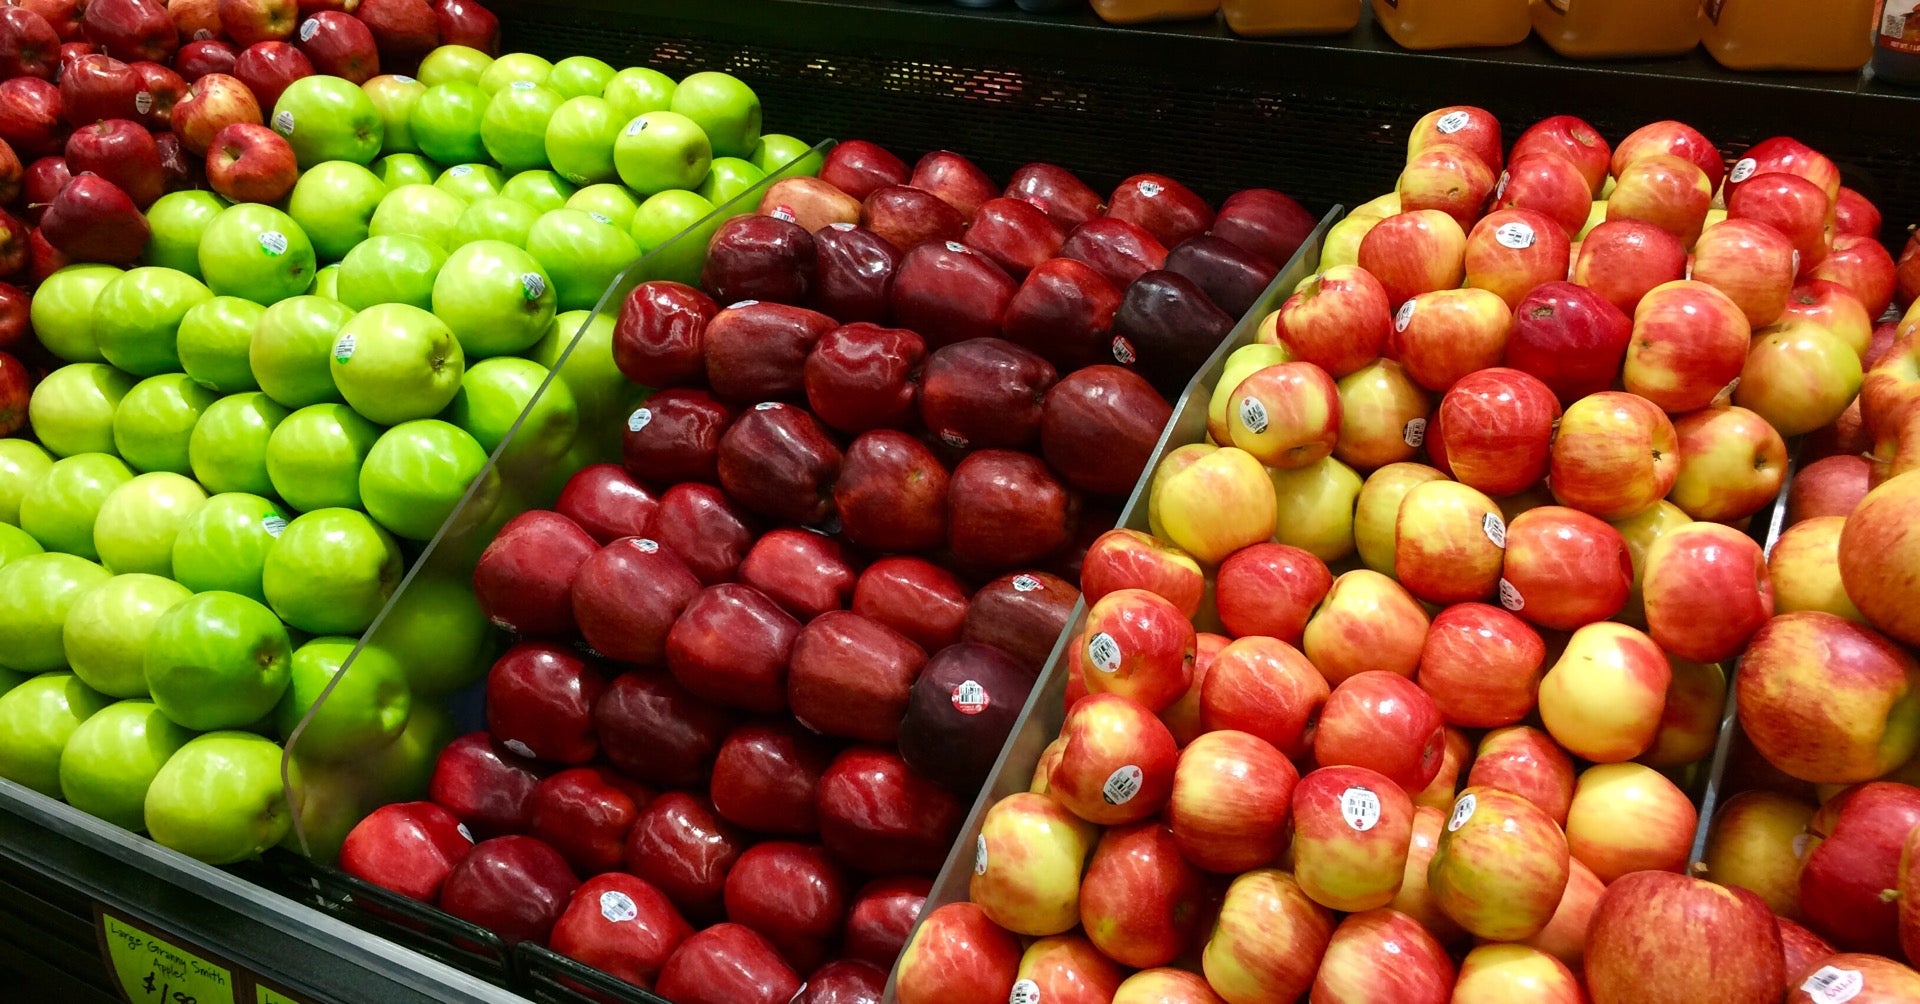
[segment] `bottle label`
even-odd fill
[[[1920,0],[1885,0],[1879,26],[1879,44],[1884,48],[1905,53],[1920,54]]]

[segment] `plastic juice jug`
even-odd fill
[[[1873,76],[1878,79],[1911,86],[1920,84],[1920,0],[1880,0],[1876,14],[1876,46],[1872,60]]]
[[[1586,59],[1681,54],[1694,48],[1699,42],[1700,0],[1532,0],[1531,12],[1534,31],[1555,50],[1566,57]]]
[[[1531,29],[1527,0],[1371,0],[1374,17],[1396,43],[1410,49],[1435,49],[1515,45],[1524,40]]]
[[[1867,62],[1873,52],[1873,0],[1703,0],[1702,40],[1711,54],[1720,64],[1735,70],[1789,70],[1844,71],[1857,70]]]
[[[1193,19],[1211,17],[1219,10],[1221,0],[1092,0],[1093,9],[1100,18],[1110,23],[1124,24],[1154,21]]]
[[[1362,0],[1222,0],[1221,9],[1229,28],[1237,34],[1250,36],[1292,34],[1342,34],[1357,26]]]

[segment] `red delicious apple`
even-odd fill
[[[52,27],[62,42],[72,42],[83,40],[82,4],[75,0],[20,0],[17,6],[40,15]]]
[[[1177,397],[1233,327],[1234,319],[1218,308],[1193,281],[1176,272],[1160,269],[1142,274],[1129,285],[1113,320],[1111,354],[1114,361],[1139,369],[1166,397]]]
[[[0,9],[0,77],[9,78],[28,76],[46,80],[54,79],[58,65],[59,36],[45,18],[33,11],[22,7],[8,6]]]
[[[315,74],[315,68],[305,53],[288,42],[268,40],[249,44],[237,55],[233,75],[251,89],[264,109],[273,109],[279,97],[293,81]]]
[[[1172,178],[1157,174],[1139,174],[1125,179],[1109,197],[1106,215],[1111,218],[1122,219],[1139,226],[1165,247],[1171,247],[1207,231],[1214,221],[1213,211],[1198,195]]]
[[[748,724],[735,729],[723,742],[714,765],[711,793],[718,814],[738,826],[766,833],[806,835],[817,831],[822,778],[834,754],[825,741],[790,725]]]
[[[490,669],[486,682],[489,730],[498,741],[523,755],[575,765],[591,761],[599,748],[592,727],[592,707],[605,691],[606,681],[597,668],[571,650],[545,644],[523,643],[510,647]]]
[[[516,516],[503,527],[479,558],[474,571],[474,592],[483,612],[494,625],[522,635],[567,635],[575,630],[571,593],[572,581],[583,564],[600,548],[595,539],[573,521],[556,512],[535,509]]]
[[[708,256],[701,275],[701,284],[719,303],[733,304],[752,299],[795,305],[806,302],[813,280],[816,248],[810,231],[794,222],[780,217],[748,214],[733,217],[721,225],[709,244]]]
[[[986,255],[1013,276],[1022,277],[1057,253],[1066,236],[1059,226],[1040,209],[1025,201],[1009,198],[992,198],[981,204],[966,234],[965,243]]]
[[[887,980],[888,970],[872,963],[853,959],[837,959],[820,966],[812,972],[793,1004],[880,1004]]]
[[[786,709],[786,672],[789,652],[800,629],[799,622],[759,591],[733,582],[710,586],[696,597],[675,621],[666,639],[666,663],[673,676],[695,696],[719,705],[772,715]]]
[[[819,178],[858,200],[864,200],[875,190],[889,186],[903,186],[908,184],[911,174],[906,164],[895,155],[874,143],[864,140],[854,139],[840,142],[828,153],[819,172]]]
[[[87,38],[107,54],[130,62],[140,60],[164,63],[172,58],[178,46],[178,33],[164,3],[159,0],[89,0],[83,9],[82,26]]]
[[[1045,261],[1029,273],[1007,305],[1001,321],[1003,337],[1038,353],[1064,373],[1108,357],[1109,331],[1123,298],[1119,289],[1091,266],[1071,258],[1057,257]]]
[[[1043,400],[1058,376],[1053,367],[1037,354],[1000,338],[976,338],[943,346],[928,356],[922,376],[919,400],[921,418],[929,432],[954,449],[1015,449],[1031,445],[1039,436]]]
[[[852,891],[843,872],[820,846],[771,840],[745,850],[727,876],[724,897],[728,918],[767,937],[790,962],[808,970],[818,965],[817,955],[840,933]]]
[[[574,576],[571,591],[573,614],[583,637],[598,653],[613,660],[658,666],[664,662],[667,636],[672,623],[700,591],[700,582],[673,550],[649,538],[627,537],[606,545],[583,562]]]
[[[630,875],[613,872],[590,878],[578,888],[552,928],[551,945],[556,952],[600,969],[639,987],[650,987],[675,948],[692,934],[692,928],[657,887]]]
[[[760,591],[796,617],[808,622],[824,613],[843,609],[851,600],[857,576],[838,540],[810,531],[777,528],[761,537],[742,560],[738,570],[739,581]]]
[[[60,112],[70,125],[81,126],[103,119],[137,119],[142,117],[136,101],[142,82],[140,75],[126,63],[107,55],[92,54],[79,57],[60,74]]]
[[[1631,338],[1631,321],[1620,309],[1592,289],[1568,282],[1549,282],[1536,287],[1515,306],[1505,349],[1505,365],[1529,374],[1540,380],[1557,396],[1562,407],[1589,394],[1609,389],[1617,376]]]
[[[443,884],[438,906],[450,914],[490,930],[510,944],[527,941],[543,944],[579,881],[556,850],[532,837],[511,835],[483,841],[457,862]]]
[[[990,645],[964,642],[943,649],[928,660],[914,683],[897,733],[901,755],[916,773],[961,795],[971,795],[983,785],[1021,710],[1034,678],[1028,668],[1006,653]]]
[[[696,698],[665,672],[638,669],[613,679],[592,709],[592,726],[606,758],[616,767],[635,778],[667,786],[689,786],[704,783],[720,744],[737,723],[735,714]]]
[[[499,22],[495,15],[476,0],[436,0],[433,8],[438,39],[440,45],[464,45],[494,56],[499,55]],[[416,28],[421,38],[425,37],[424,31]]]
[[[625,837],[638,814],[637,801],[619,787],[610,773],[598,767],[578,767],[558,772],[542,780],[534,792],[531,807],[531,834],[558,850],[578,873],[594,875],[618,869],[623,859]]]
[[[933,194],[916,187],[890,184],[873,190],[862,201],[861,225],[903,253],[924,243],[958,241],[964,234],[967,221],[960,211]]]
[[[50,244],[76,261],[129,263],[138,258],[150,234],[148,222],[125,192],[107,180],[93,175],[79,175],[59,191],[42,216],[40,226]]]
[[[209,149],[215,134],[227,124],[238,122],[262,123],[261,107],[252,90],[238,78],[222,73],[212,73],[195,80],[188,89],[187,95],[174,106],[171,117],[172,131],[179,136],[186,151],[203,156]]]
[[[1658,226],[1634,220],[1609,220],[1593,228],[1582,241],[1571,275],[1571,281],[1591,289],[1625,314],[1633,314],[1643,296],[1656,286],[1683,278],[1686,266],[1686,252],[1679,240]]]
[[[831,513],[834,484],[839,475],[843,454],[808,411],[776,402],[763,402],[740,414],[719,441],[718,476],[722,487],[745,507],[762,516],[784,522],[804,524],[821,522]]]
[[[1089,265],[1117,289],[1124,289],[1143,274],[1164,267],[1167,247],[1140,226],[1123,219],[1107,216],[1083,223],[1071,231],[1058,253],[1062,257],[1077,260]]]
[[[872,619],[838,609],[820,615],[801,630],[792,647],[788,679],[788,701],[797,720],[817,732],[864,741],[890,743],[898,737],[902,715],[906,713],[912,688],[926,661],[926,655],[906,637]]]
[[[530,823],[532,797],[540,779],[535,763],[494,742],[486,732],[475,732],[454,740],[438,756],[428,788],[429,798],[477,830],[483,836],[524,831]]]
[[[928,448],[907,433],[883,429],[862,434],[849,447],[833,490],[835,506],[846,538],[857,546],[880,552],[907,552],[933,550],[946,542],[949,473]]]
[[[574,523],[601,546],[627,536],[645,537],[651,535],[658,504],[658,498],[618,464],[594,464],[583,468],[569,478],[555,504],[555,510]]]
[[[1070,172],[1055,165],[1043,163],[1030,163],[1015,171],[1002,195],[1028,202],[1046,212],[1063,231],[1068,231],[1100,215],[1106,208],[1098,193]]]
[[[689,571],[704,585],[711,585],[732,579],[756,536],[744,513],[719,489],[707,484],[677,484],[663,495],[656,521],[656,535],[661,545],[678,555]]]
[[[873,429],[899,428],[913,416],[922,363],[926,357],[925,342],[914,332],[859,321],[833,329],[821,337],[808,354],[802,376],[809,405],[823,423],[842,432],[857,434]]]
[[[717,482],[719,440],[733,419],[734,410],[702,389],[677,388],[653,394],[644,405],[629,415],[622,439],[623,466],[635,477],[657,485],[690,481]]]
[[[1246,189],[1232,194],[1222,203],[1209,232],[1212,236],[1226,240],[1278,269],[1288,262],[1317,224],[1315,217],[1291,197],[1270,189]]]
[[[223,32],[240,46],[249,47],[262,42],[283,40],[293,36],[299,11],[294,0],[219,0],[217,9]]]
[[[224,127],[213,138],[207,157],[207,176],[216,193],[234,202],[274,203],[284,198],[298,179],[298,169],[293,151],[288,141],[272,129],[253,123],[233,123]]]
[[[187,84],[177,72],[158,63],[143,61],[134,63],[130,66],[140,78],[141,85],[135,96],[135,108],[141,115],[141,122],[151,129],[164,132],[170,128],[171,109],[186,92]]]
[[[802,988],[802,982],[771,942],[750,928],[734,923],[721,923],[691,935],[669,957],[654,988],[662,996],[679,1004],[789,1004]]]
[[[69,136],[66,146],[66,160],[72,174],[93,173],[119,186],[138,207],[145,208],[162,194],[164,183],[159,151],[152,135],[139,123],[124,119],[107,119],[79,129]]]
[[[890,285],[900,259],[900,252],[892,243],[865,227],[835,222],[813,233],[815,252],[814,278],[810,306],[844,322],[883,322],[888,315]]]
[[[72,258],[49,243],[41,229],[36,226],[29,236],[29,251],[30,263],[28,273],[29,282],[35,284],[43,282],[56,271],[73,262]]]
[[[837,756],[819,781],[819,818],[821,839],[843,864],[872,875],[932,874],[940,868],[965,816],[966,806],[957,797],[914,773],[896,753],[869,747],[854,747]]]
[[[960,640],[968,606],[968,594],[952,573],[920,558],[890,557],[874,562],[861,574],[855,588],[851,611],[871,618],[911,639],[925,651],[935,652]]]
[[[682,792],[666,792],[642,809],[630,830],[626,842],[626,870],[659,888],[683,913],[697,920],[721,917],[725,877],[749,842],[746,836],[715,814],[711,805],[704,797]]]
[[[20,157],[35,158],[59,152],[64,141],[63,92],[52,83],[33,77],[18,77],[0,82],[0,140],[8,143]]]
[[[12,204],[22,191],[25,173],[25,169],[15,152],[4,140],[0,140],[0,204]]]
[[[355,14],[371,29],[378,44],[382,61],[396,68],[412,67],[424,55],[440,43],[438,27],[439,18],[424,0],[363,0]]]
[[[30,322],[29,295],[18,286],[0,281],[0,351],[16,351],[32,337]]]
[[[980,569],[1002,569],[1032,563],[1063,547],[1071,538],[1080,503],[1077,494],[1059,484],[1038,458],[1005,450],[982,450],[967,457],[953,470],[948,493],[948,544],[956,560]]]
[[[455,814],[429,801],[387,804],[373,811],[349,832],[340,849],[339,867],[348,874],[421,902],[433,903],[452,868],[475,844]]]
[[[916,164],[907,185],[935,195],[959,212],[968,223],[973,221],[980,206],[997,195],[1000,190],[985,173],[965,157],[951,151],[940,150],[926,153]]]
[[[894,276],[890,292],[891,307],[896,322],[921,334],[934,348],[968,339],[998,336],[1002,316],[1017,287],[1016,282],[987,256],[955,241],[928,242],[906,252]]]
[[[28,221],[36,225],[47,207],[72,178],[71,170],[63,156],[41,157],[33,162],[22,172],[20,195],[26,205]]]
[[[773,302],[754,301],[735,304],[719,311],[706,326],[703,349],[707,379],[715,395],[741,404],[799,397],[804,391],[804,368],[807,357],[816,343],[837,325],[833,319],[812,310]]]
[[[174,60],[173,67],[188,84],[210,74],[231,74],[238,55],[229,43],[214,38],[189,42],[181,47]]]
[[[31,259],[31,238],[28,226],[22,221],[0,209],[0,275],[11,277],[22,271]]]
[[[1241,316],[1248,312],[1276,275],[1275,267],[1258,257],[1219,237],[1201,234],[1181,243],[1169,251],[1166,268],[1191,280],[1223,311],[1232,316]]]
[[[620,315],[613,328],[613,362],[628,379],[645,387],[662,388],[697,382],[706,375],[706,326],[721,309],[705,293],[683,283],[660,280],[636,285],[620,305]]]
[[[1065,629],[1080,593],[1064,580],[1041,570],[1006,574],[982,587],[971,599],[963,635],[964,641],[988,645],[1006,653],[1035,677],[1041,671]]]
[[[893,877],[873,880],[860,889],[854,897],[847,917],[843,949],[848,956],[878,966],[891,967],[908,940],[931,888],[931,881],[918,877]]]

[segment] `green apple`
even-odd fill
[[[600,96],[615,74],[614,69],[604,61],[588,56],[571,56],[556,62],[546,80],[546,86],[558,92],[565,98],[580,96]]]
[[[264,495],[272,490],[265,463],[266,445],[276,426],[288,416],[288,410],[259,391],[227,396],[217,401],[202,414],[189,439],[189,459],[195,477],[212,493],[240,492]]]
[[[631,67],[618,71],[603,89],[601,96],[612,104],[617,118],[623,122],[648,112],[670,110],[676,85],[674,79],[659,71],[644,67]]]
[[[467,204],[460,198],[433,185],[410,184],[391,189],[375,210],[369,222],[369,234],[374,237],[401,235],[416,236],[447,251],[452,228]]]
[[[233,592],[211,591],[197,594],[161,615],[148,639],[143,665],[151,697],[170,720],[199,731],[248,727],[270,713],[288,686],[291,644],[286,627],[263,603]]]
[[[565,200],[577,189],[574,184],[553,171],[545,170],[528,170],[516,174],[501,187],[500,195],[517,201],[541,213],[564,207]]]
[[[145,830],[144,805],[148,789],[167,760],[193,737],[193,733],[171,722],[150,700],[123,700],[104,707],[78,725],[63,748],[58,767],[59,787],[63,798],[74,807],[110,823],[135,832]]]
[[[639,202],[629,190],[618,184],[593,184],[580,189],[567,201],[566,208],[582,210],[602,221],[624,230],[629,229],[633,215],[637,210]]]
[[[82,594],[68,612],[62,636],[69,669],[91,688],[115,698],[145,697],[148,691],[144,673],[144,657],[151,631],[165,613],[191,597],[193,591],[173,580],[154,574],[130,573],[117,575]]]
[[[55,459],[40,445],[24,439],[0,438],[0,523],[17,526],[20,501],[31,487],[46,475]]]
[[[614,363],[611,348],[615,324],[614,317],[585,310],[575,310],[558,314],[541,341],[528,353],[528,358],[551,370],[555,370],[572,393],[582,429],[609,425],[619,414],[633,388]]]
[[[548,167],[544,138],[550,121],[565,99],[559,92],[528,81],[515,81],[493,94],[482,118],[481,137],[488,154],[506,170],[516,171]]]
[[[504,241],[478,241],[464,245],[450,255],[435,279],[432,298],[434,313],[452,330],[467,358],[472,359],[523,352],[540,339],[555,313],[555,292],[539,261],[522,248]]]
[[[32,329],[49,352],[67,362],[104,362],[93,333],[93,306],[100,293],[122,270],[112,265],[98,264],[74,264],[58,269],[37,287],[30,302],[30,321]]]
[[[24,673],[42,673],[67,666],[63,640],[64,625],[76,603],[90,590],[112,579],[112,575],[94,561],[74,555],[51,551],[19,558],[0,567],[0,637],[7,638],[7,645],[0,648],[0,666]]]
[[[632,119],[622,128],[614,146],[614,160],[619,178],[630,188],[644,196],[670,189],[694,189],[704,181],[710,170],[713,153],[709,140],[698,124],[686,116],[672,111],[646,112]]]
[[[503,241],[516,246],[524,246],[528,233],[541,212],[517,200],[500,195],[478,198],[470,203],[454,226],[449,242],[458,246],[481,240]]]
[[[268,604],[291,626],[316,634],[358,635],[368,626],[392,594],[404,571],[402,556],[393,538],[363,512],[342,508],[328,508],[302,514],[288,524],[267,554],[262,580]]]
[[[333,262],[318,269],[308,294],[330,300],[338,301],[338,281],[340,266],[339,262]]]
[[[399,153],[381,157],[369,167],[389,190],[411,184],[431,184],[440,171],[439,166],[423,156],[413,153]]]
[[[179,323],[188,309],[213,297],[211,291],[193,275],[168,267],[147,266],[135,268],[116,276],[99,294],[94,307],[94,334],[101,353],[110,364],[137,376],[149,376],[181,370],[175,345]]]
[[[587,184],[611,181],[617,177],[613,151],[622,125],[633,117],[619,118],[612,103],[598,96],[576,96],[566,100],[549,119],[544,139],[545,154],[553,169],[574,183]]]
[[[692,74],[680,81],[672,96],[671,110],[692,119],[708,135],[715,155],[742,158],[750,157],[756,149],[761,132],[762,110],[759,98],[744,82],[727,73],[708,71]]]
[[[272,128],[286,138],[302,171],[326,161],[342,160],[364,165],[379,157],[385,133],[385,122],[364,89],[345,78],[316,74],[292,80],[276,101],[269,121]]]
[[[9,669],[0,668],[0,695],[4,695],[31,677]]]
[[[369,637],[369,651],[378,650],[388,655],[405,673],[411,691],[419,698],[439,698],[484,677],[494,646],[494,633],[474,595],[469,575],[423,570],[394,597],[387,614]],[[427,705],[424,700],[415,704],[416,717]]]
[[[303,739],[300,750],[290,759],[299,766],[300,785],[289,804],[293,810],[290,829],[277,846],[323,865],[335,863],[346,838],[375,803],[366,794],[374,782],[364,774],[362,762],[325,762],[309,755],[308,745]]]
[[[287,211],[308,235],[320,260],[337,261],[368,236],[368,225],[373,213],[387,192],[386,184],[368,168],[353,161],[334,160],[317,164],[302,172],[288,199]]]
[[[692,285],[699,285],[706,258],[706,251],[715,235],[729,217],[718,212],[713,212],[693,220],[678,234],[671,233],[658,245],[648,252],[646,274],[649,279],[677,281]],[[688,204],[681,210],[689,213],[698,207]],[[661,220],[661,231],[666,229],[666,221]],[[738,215],[734,210],[729,215]]]
[[[256,326],[250,346],[249,362],[263,393],[277,403],[290,409],[343,400],[329,373],[331,349],[341,327],[354,316],[356,311],[342,303],[309,294],[285,299],[268,307]]]
[[[81,724],[112,702],[67,673],[48,673],[25,681],[0,696],[0,776],[52,797],[60,797],[60,764],[65,746]]]
[[[274,431],[269,440],[266,457],[268,473],[276,494],[294,509],[303,512],[326,508],[359,508],[358,471],[382,430],[343,404],[314,404],[291,413]]]
[[[529,82],[536,85],[543,84],[553,69],[553,64],[545,58],[529,53],[508,53],[495,58],[478,79],[477,86],[489,96],[509,87],[513,82]]]
[[[151,377],[138,383],[127,392],[114,412],[112,427],[117,452],[135,471],[189,474],[191,470],[188,448],[192,430],[204,412],[220,396],[184,374],[174,373]]]
[[[466,364],[461,345],[448,326],[430,312],[406,304],[380,304],[362,311],[341,328],[333,348],[331,371],[336,385],[352,409],[373,422],[389,425],[434,415],[443,409],[457,391]]]
[[[685,189],[672,189],[651,195],[638,206],[630,222],[629,230],[642,252],[650,252],[666,243],[672,238],[713,212],[714,205],[703,196]],[[704,258],[704,245],[701,250]]]
[[[370,647],[347,661],[359,639],[345,636],[324,636],[307,642],[292,653],[291,684],[274,712],[274,725],[280,737],[303,757],[324,761],[351,761],[377,751],[401,735],[411,712],[411,696],[405,672],[388,652]],[[313,708],[297,743],[293,741],[293,732]],[[338,675],[339,681],[315,709],[315,704]]]
[[[383,74],[364,81],[361,86],[380,117],[383,125],[381,152],[388,154],[418,151],[411,129],[411,116],[418,99],[426,91],[426,85],[411,77],[395,74]]]
[[[231,203],[210,192],[194,190],[166,193],[145,210],[152,235],[142,253],[142,262],[148,265],[169,267],[199,278],[198,247],[205,229],[215,216]]]
[[[115,489],[101,506],[94,525],[93,544],[103,566],[116,573],[143,573],[171,577],[171,558],[174,541],[181,526],[206,502],[207,492],[193,479],[165,471],[138,475]]]
[[[407,724],[399,737],[364,760],[362,772],[370,784],[368,795],[380,803],[424,799],[440,753],[459,734],[448,712],[438,705],[416,699]],[[416,689],[415,698],[426,696]]]
[[[215,294],[240,296],[266,305],[304,292],[310,284],[317,264],[314,248],[304,231],[290,216],[270,206],[245,203],[226,208],[208,225],[199,250],[200,273]]]
[[[0,567],[29,555],[45,553],[44,548],[25,531],[11,523],[0,522]]]
[[[749,161],[733,157],[714,157],[707,177],[700,185],[696,192],[716,206],[724,206],[761,182],[765,176],[764,172]],[[727,207],[733,215],[757,209],[757,199],[745,204]]]
[[[640,256],[638,246],[625,231],[598,221],[580,210],[560,209],[543,214],[530,230],[526,250],[545,266],[556,292],[558,310],[591,309],[620,274]]]
[[[468,368],[459,391],[448,410],[446,418],[469,433],[489,455],[499,447],[524,412],[525,418],[497,463],[507,475],[543,469],[564,455],[571,448],[581,423],[577,404],[564,379],[546,383],[551,371],[537,362],[510,355],[482,361]]]
[[[498,195],[505,179],[501,172],[490,164],[478,163],[454,165],[441,174],[434,183],[436,188],[459,199],[463,205],[471,203],[474,199]],[[448,250],[457,245],[449,241]]]
[[[283,749],[269,739],[252,733],[225,731],[194,737],[171,756],[149,785],[144,810],[145,825],[150,837],[163,846],[211,864],[229,864],[254,858],[278,844],[288,833],[291,819],[282,772]],[[288,764],[288,778],[297,789],[301,778],[296,766]]]
[[[83,453],[61,459],[22,497],[18,524],[46,549],[97,561],[93,530],[101,508],[114,490],[133,479],[133,474],[118,457],[103,453]]]
[[[429,52],[421,61],[417,70],[419,82],[428,87],[451,82],[476,84],[493,61],[493,57],[477,49],[460,45],[442,45]]]
[[[384,303],[408,304],[424,310],[430,308],[433,283],[446,259],[446,253],[439,245],[421,237],[397,234],[373,237],[355,247],[340,264],[336,293],[341,303],[355,310],[363,310]]]
[[[136,382],[134,377],[103,363],[73,363],[52,371],[35,387],[29,400],[29,421],[42,445],[58,457],[83,453],[111,453],[115,450],[112,427],[114,412]]]
[[[482,161],[486,152],[479,136],[489,95],[473,83],[452,82],[429,86],[416,102],[411,120],[415,141],[424,155],[446,165]]]
[[[499,473],[487,465],[488,455],[471,434],[445,421],[426,419],[401,423],[386,431],[374,446],[360,473],[360,491],[367,513],[397,536],[422,541],[430,539],[452,519],[457,529],[487,518],[498,499]],[[461,503],[476,479],[481,479],[469,502]]]
[[[249,354],[253,328],[264,313],[265,307],[251,300],[235,296],[216,296],[193,307],[183,316],[178,330],[176,347],[184,372],[201,387],[220,393],[235,393],[259,389],[250,369]]]
[[[227,591],[263,601],[262,574],[267,554],[288,523],[280,505],[257,495],[242,493],[214,494],[181,528],[174,541],[173,560],[174,579],[195,592]]]
[[[787,134],[763,134],[749,159],[763,174],[781,177],[816,176],[824,163],[824,155],[812,149],[812,145]]]

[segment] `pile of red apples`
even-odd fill
[[[474,586],[484,612],[517,639],[487,677],[487,730],[456,741],[441,757],[426,801],[376,811],[344,843],[342,868],[518,941],[538,942],[682,1004],[875,1001],[964,819],[1080,596],[1072,584],[1088,542],[1114,523],[1172,413],[1162,387],[1178,392],[1312,229],[1312,218],[1279,192],[1241,192],[1218,213],[1171,178],[1137,175],[1105,199],[1061,167],[1030,165],[1003,190],[956,153],[931,153],[913,169],[872,143],[844,142],[827,158],[820,177],[776,182],[759,212],[727,220],[710,241],[700,289],[674,282],[643,282],[624,299],[612,337],[613,362],[649,395],[623,421],[620,460],[579,470],[550,510],[531,510],[505,525],[477,563]]]
[[[1914,420],[1920,388],[1911,328],[1874,334],[1896,291],[1896,264],[1876,240],[1880,217],[1819,153],[1784,137],[1757,144],[1731,164],[1693,128],[1658,122],[1610,146],[1583,121],[1554,117],[1525,131],[1509,152],[1490,113],[1462,106],[1435,111],[1415,126],[1400,187],[1332,228],[1319,272],[1271,316],[1211,389],[1207,441],[1172,449],[1150,475],[1142,513],[1089,548],[1079,581],[1089,609],[1049,671],[1066,675],[1063,724],[1022,791],[995,804],[955,859],[972,864],[967,898],[929,911],[896,971],[900,1002],[1379,1002],[1908,1001],[1920,999],[1920,975],[1897,960],[1920,943],[1920,792],[1902,782],[1920,738],[1920,477],[1866,457],[1877,430]],[[1732,677],[1750,751],[1715,840],[1703,877],[1687,872],[1700,817],[1687,790],[1704,780]],[[1776,500],[1788,474],[1787,438],[1807,434],[1842,472],[1808,471],[1800,522],[1769,559],[1746,525]]]

